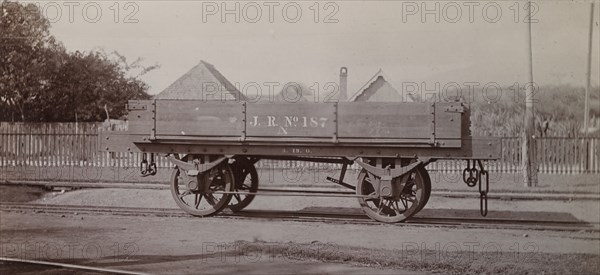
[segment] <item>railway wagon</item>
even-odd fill
[[[463,102],[407,103],[355,102],[313,103],[254,103],[239,101],[172,100],[130,100],[127,106],[129,125],[127,132],[103,132],[101,150],[108,152],[142,152],[141,175],[146,176],[156,174],[155,154],[163,154],[175,165],[170,178],[170,187],[174,200],[186,213],[201,217],[213,215],[226,208],[237,212],[249,205],[256,195],[298,195],[344,197],[356,197],[365,214],[377,221],[391,223],[404,221],[418,212],[427,204],[431,191],[431,181],[425,166],[431,162],[444,159],[466,160],[468,166],[463,172],[463,180],[471,187],[479,185],[481,214],[485,216],[487,212],[488,173],[484,167],[484,161],[498,159],[501,152],[499,139],[486,137],[471,137],[469,109]],[[255,165],[260,159],[290,160],[341,164],[340,177],[327,177],[332,182],[353,190],[345,192],[304,192],[300,190],[261,190]],[[345,176],[348,165],[355,163],[362,168],[357,179],[348,180]]]

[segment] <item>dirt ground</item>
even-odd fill
[[[64,192],[52,192],[41,194],[33,188],[27,188],[27,198],[38,195],[34,201],[39,204],[116,206],[150,208],[178,208],[169,190],[122,189],[118,188],[87,189]],[[578,221],[600,224],[600,201],[594,200],[522,200],[518,201],[506,200],[489,200],[489,206],[490,212],[488,218],[506,217],[508,212],[512,218],[527,219],[539,218],[544,215],[554,219]],[[251,210],[303,210],[310,209],[324,211],[337,208],[350,209],[360,212],[357,200],[353,198],[294,197],[259,196],[246,209]],[[435,210],[444,210],[443,215],[453,215],[457,216],[472,215],[479,216],[479,200],[475,198],[449,198],[433,195],[424,211],[417,215],[424,215]],[[22,187],[4,187],[6,191],[11,188],[15,190]],[[19,193],[14,190],[10,193]]]
[[[189,273],[220,274],[233,272],[283,274],[297,273],[310,274],[336,273],[369,274],[489,273],[531,274],[587,274],[599,270],[600,242],[597,234],[515,230],[494,230],[383,225],[378,226],[368,225],[281,221],[267,219],[237,220],[217,218],[170,218],[68,215],[64,216],[44,214],[0,212],[0,226],[2,249],[2,256],[66,262],[144,272],[176,274]]]
[[[598,232],[572,232],[521,230],[500,230],[413,226],[409,224],[397,225],[364,225],[314,222],[297,222],[268,219],[178,218],[101,216],[75,214],[62,216],[57,214],[0,212],[0,256],[76,263],[86,265],[161,274],[219,274],[235,272],[262,274],[322,274],[326,273],[347,274],[420,274],[441,273],[468,274],[497,273],[520,274],[589,274],[600,270],[600,236]],[[38,188],[28,187],[0,186],[0,200],[5,201],[30,201],[43,204],[89,205],[176,208],[169,190],[119,189],[115,188],[87,189],[65,192],[44,192]],[[590,200],[556,201],[490,200],[490,217],[532,218],[583,221],[600,224],[600,201]],[[359,211],[356,200],[347,198],[330,198],[276,197],[257,197],[248,209],[261,210],[314,210]],[[419,215],[456,216],[477,215],[478,201],[471,198],[449,198],[433,196],[426,208]],[[25,266],[2,263],[0,271],[25,271],[36,275],[39,270]],[[50,268],[43,271],[49,274],[61,274]]]

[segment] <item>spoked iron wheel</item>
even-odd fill
[[[378,221],[388,223],[394,223],[404,221],[412,216],[422,209],[427,201],[430,190],[430,182],[426,180],[426,170],[422,168],[417,168],[411,172],[404,188],[400,193],[398,198],[391,197],[369,198],[358,198],[359,202],[364,212],[371,218]],[[357,195],[374,195],[378,177],[364,170],[360,172],[356,189]]]
[[[416,214],[423,209],[426,205],[430,197],[431,193],[431,180],[429,174],[425,168],[424,167],[420,167],[416,169],[418,170],[424,181],[424,187],[425,187],[424,191],[424,195],[425,195],[423,203],[421,203],[419,209],[412,215]],[[408,180],[407,185],[410,184],[415,184],[415,175]],[[410,188],[413,189],[413,187]]]
[[[174,168],[171,177],[171,192],[178,206],[186,212],[192,215],[201,217],[214,215],[227,206],[231,198],[231,194],[216,194],[213,192],[232,191],[234,186],[234,177],[229,164],[225,161],[207,172],[205,177],[201,176],[201,181],[206,181],[208,185],[206,189],[202,190],[203,182],[193,183],[192,177],[186,175],[186,173],[177,167]]]
[[[254,193],[257,191],[259,182],[258,178],[258,174],[256,169],[252,163],[244,157],[236,158],[235,162],[231,166],[233,171],[235,182],[235,191],[240,192],[250,192]],[[251,203],[255,196],[256,195],[234,194],[231,199],[229,203],[228,207],[231,211],[236,212],[240,211],[246,207]]]

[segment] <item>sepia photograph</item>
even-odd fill
[[[600,0],[341,0],[221,0],[0,0],[0,274],[515,274],[600,274]]]

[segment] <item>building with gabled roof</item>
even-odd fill
[[[261,95],[260,101],[279,102],[287,102],[291,103],[298,102],[319,102],[318,98],[316,98],[312,91],[302,82],[288,82],[284,84],[279,92],[273,95],[265,94]]]
[[[417,95],[409,94],[404,95],[396,90],[389,82],[390,78],[386,76],[381,68],[376,74],[355,93],[347,100],[351,102],[356,101],[383,102],[417,102]]]
[[[187,99],[210,100],[244,100],[247,98],[228,80],[211,64],[202,60],[198,64],[174,82],[160,93],[155,96],[155,99]]]

